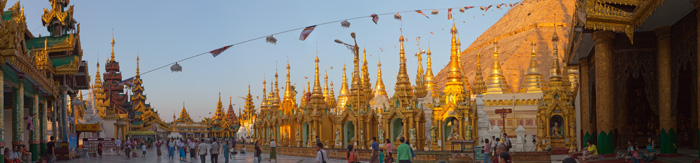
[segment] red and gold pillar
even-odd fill
[[[614,114],[614,80],[613,53],[613,41],[615,34],[609,31],[597,31],[593,33],[593,38],[595,42],[595,78],[596,86],[595,90],[596,96],[596,118],[597,124],[598,150],[600,154],[607,154],[614,153],[613,134],[614,124],[613,126]]]
[[[671,60],[671,52],[670,27],[664,26],[656,29],[655,31],[657,38],[657,51],[658,49],[657,58],[657,70],[658,90],[658,94],[660,129],[660,138],[661,154],[670,154],[677,153],[676,144],[676,123],[677,111],[673,110],[671,103],[671,66],[670,68]]]

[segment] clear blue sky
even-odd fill
[[[376,1],[372,0],[344,1],[315,0],[309,1],[233,1],[223,0],[201,1],[143,1],[135,0],[111,1],[73,0],[70,5],[75,5],[74,17],[81,25],[81,40],[84,53],[83,59],[88,61],[90,74],[94,78],[96,61],[100,61],[103,74],[105,59],[109,58],[111,34],[114,29],[116,59],[120,62],[123,79],[135,75],[136,55],[141,56],[140,69],[144,72],[174,61],[234,43],[286,30],[337,20],[367,15],[366,19],[350,20],[351,28],[341,28],[340,23],[318,26],[305,41],[298,40],[300,30],[275,36],[278,40],[276,45],[266,43],[264,39],[234,46],[215,58],[208,54],[181,63],[184,72],[171,73],[168,67],[142,76],[147,99],[165,121],[171,121],[174,113],[179,114],[184,100],[192,119],[198,121],[215,111],[218,91],[222,93],[222,102],[227,110],[229,96],[233,96],[234,110],[243,107],[244,101],[238,97],[247,95],[247,85],[251,84],[253,97],[262,95],[262,82],[264,78],[270,83],[276,70],[280,77],[280,88],[284,86],[286,61],[288,56],[291,67],[291,79],[300,95],[306,85],[306,75],[313,84],[314,60],[318,43],[321,73],[327,69],[337,97],[341,86],[342,64],[348,64],[348,79],[352,70],[352,54],[345,47],[334,43],[334,39],[352,42],[349,32],[356,32],[359,46],[367,49],[371,84],[375,85],[378,57],[381,56],[383,77],[388,93],[392,96],[399,65],[399,35],[402,22],[394,19],[392,15],[380,16],[378,24],[373,23],[368,15],[420,9],[430,17],[430,20],[416,13],[402,13],[408,73],[414,83],[416,71],[416,37],[421,36],[421,49],[427,49],[429,39],[432,53],[434,74],[440,71],[449,61],[450,34],[451,20],[447,20],[447,11],[442,9],[438,15],[429,14],[432,9],[453,8],[473,5],[477,7],[461,13],[455,8],[453,12],[464,48],[505,14],[508,8],[500,10],[493,7],[484,15],[478,6],[500,3],[513,3],[517,0],[427,1]],[[50,9],[50,3],[46,0],[21,1],[24,7],[28,27],[34,35],[48,35],[46,28],[42,26],[40,18],[44,8]],[[15,4],[16,0],[9,0],[7,8]],[[255,99],[255,106],[259,107],[260,100]]]

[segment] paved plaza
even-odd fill
[[[56,161],[62,163],[139,163],[143,162],[154,163],[197,163],[201,162],[198,158],[194,160],[190,160],[188,156],[187,161],[180,161],[176,153],[175,159],[171,160],[167,158],[167,151],[163,150],[163,155],[161,159],[158,159],[156,155],[156,151],[153,147],[152,149],[148,149],[146,157],[128,158],[122,152],[120,156],[113,152],[108,150],[105,153],[102,158],[86,157],[80,157],[82,158],[66,161]],[[315,161],[314,158],[299,157],[295,156],[278,155],[278,163],[310,163]],[[253,163],[253,152],[249,152],[245,154],[241,154],[233,155],[229,162],[242,163]],[[348,161],[333,159],[327,160],[328,163],[337,163],[346,162]],[[268,162],[269,154],[262,153],[263,162]],[[224,163],[224,155],[219,155],[218,163]],[[211,156],[207,156],[206,162],[211,162],[210,157]],[[139,156],[141,154],[139,149]]]

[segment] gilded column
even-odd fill
[[[5,126],[4,121],[4,93],[0,93],[0,99],[3,99],[3,100],[0,100],[0,149],[4,148],[5,146],[5,141],[4,132],[6,127]],[[0,66],[0,92],[4,92],[4,78],[2,66]],[[0,153],[0,157],[4,157],[4,153]]]
[[[670,35],[670,27],[664,26],[656,29],[655,31],[657,38],[657,47],[658,51],[657,56],[657,70],[658,90],[658,94],[660,129],[660,138],[661,154],[670,154],[677,153],[676,144],[676,112],[671,106],[671,52],[670,48],[671,44]]]
[[[696,12],[696,19],[697,27],[696,25],[697,30],[696,35],[697,33],[697,38],[700,39],[700,12],[697,12],[700,7],[700,0],[696,0],[695,4]],[[700,79],[700,55],[697,55],[697,61],[696,65],[697,71],[697,78]],[[700,119],[698,122],[698,138],[700,141]],[[700,80],[697,80],[698,82],[696,86],[696,91],[700,91]],[[697,48],[696,52],[700,52],[700,41],[697,41]],[[698,102],[698,104],[699,106],[697,107],[698,111],[697,110],[699,119],[700,118],[700,102]],[[700,101],[700,96],[697,96],[697,101]],[[700,150],[698,150],[698,156],[700,156]]]
[[[23,145],[23,135],[24,130],[23,126],[24,122],[23,120],[24,116],[24,97],[24,84],[24,80],[23,80],[21,75],[20,74],[20,78],[18,81],[19,85],[19,89],[13,89],[13,93],[16,103],[15,107],[12,112],[13,114],[13,128],[13,134],[12,132],[13,140],[13,145]]]
[[[581,58],[579,61],[580,89],[579,87],[580,95],[580,109],[582,137],[581,146],[582,147],[591,139],[595,136],[595,126],[592,122],[590,103],[590,94],[589,89],[590,85],[589,80],[589,63],[588,58]]]
[[[39,132],[40,139],[40,152],[41,156],[45,156],[46,152],[47,144],[47,121],[48,123],[47,114],[47,104],[48,104],[46,100],[45,100],[41,103],[39,115],[40,121],[39,119],[40,127],[40,134]],[[47,95],[44,95],[44,97],[47,97]]]
[[[38,94],[36,94],[40,91],[37,86],[36,88],[35,86],[33,97],[31,101],[30,111],[27,121],[31,121],[32,126],[29,127],[31,127],[30,144],[30,152],[33,153],[31,158],[33,162],[39,160],[40,153],[39,146],[39,128],[38,119],[39,103],[38,105],[39,99]],[[30,115],[32,119],[29,119]]]
[[[597,31],[593,33],[593,38],[595,42],[595,67],[596,71],[595,75],[596,89],[596,115],[598,138],[598,150],[600,154],[607,154],[614,153],[613,136],[614,104],[614,75],[613,60],[612,56],[613,50],[613,41],[615,34],[609,31]]]
[[[67,127],[68,129],[67,118],[67,99],[66,101],[67,95],[67,90],[61,90],[61,94],[59,95],[60,101],[60,107],[57,108],[60,110],[60,126],[59,126],[61,134],[61,140],[64,142],[68,142],[68,134]]]

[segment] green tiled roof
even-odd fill
[[[64,65],[66,65],[75,60],[74,58],[76,58],[73,56],[65,56],[61,57],[51,57],[50,60],[54,66],[54,67],[58,67]]]
[[[12,11],[4,11],[4,14],[2,16],[2,20],[5,21],[12,19]]]
[[[48,47],[51,47],[56,44],[64,42],[66,39],[70,37],[70,34],[68,34],[58,37],[50,36],[46,36],[34,38],[27,40],[26,45],[28,49],[31,49],[44,48],[44,42],[46,39]]]

